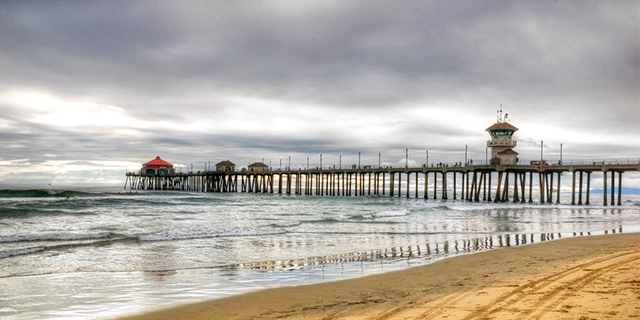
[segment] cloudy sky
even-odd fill
[[[512,124],[520,129],[516,135],[521,161],[540,158],[540,140],[544,140],[544,158],[556,161],[563,143],[563,160],[639,158],[640,154],[639,47],[640,1],[155,1],[0,1],[0,184],[123,184],[125,170],[131,171],[158,155],[177,165],[204,169],[204,164],[229,159],[240,166],[262,160],[276,168],[290,160],[293,167],[318,164],[321,153],[325,165],[357,163],[360,150],[363,164],[378,164],[378,153],[385,164],[404,164],[406,147],[412,163],[423,164],[428,149],[430,163],[463,161],[465,146],[474,161],[485,161],[486,129],[496,121],[496,111],[501,103]]]

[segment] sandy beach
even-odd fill
[[[640,318],[640,234],[613,234],[609,235],[575,237],[523,246],[504,248],[449,258],[431,264],[394,272],[341,281],[303,286],[277,288],[123,318],[130,320],[155,319],[328,319],[336,320],[413,319],[605,319]]]

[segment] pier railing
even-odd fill
[[[485,161],[473,161],[468,163],[458,162],[441,162],[425,164],[426,163],[398,164],[366,165],[337,166],[333,165],[313,166],[301,166],[294,168],[285,167],[283,168],[268,168],[266,172],[313,171],[357,170],[374,170],[397,169],[418,169],[465,168],[470,169],[482,166],[494,166]],[[520,160],[517,165],[522,166],[539,165],[542,163],[546,166],[572,166],[595,165],[614,165],[618,164],[633,165],[640,165],[640,158],[629,158],[611,159],[593,158],[589,159],[551,160],[530,159],[524,160]],[[178,172],[172,174],[168,173],[156,173],[147,176],[165,176],[190,174],[227,173],[246,173],[251,174],[264,171],[249,171],[245,169],[238,169],[234,171],[224,171],[210,170]],[[143,172],[138,171],[136,172],[127,172],[127,175],[147,175]]]
[[[640,171],[640,162],[634,159],[603,160],[593,159],[557,163],[535,160],[527,164],[509,165],[500,165],[449,163],[439,163],[431,165],[353,166],[349,168],[305,168],[257,171],[210,171],[149,175],[139,172],[130,172],[126,174],[125,188],[153,190],[177,190],[211,192],[277,193],[338,196],[381,195],[431,198],[436,199],[460,198],[469,201],[524,202],[528,192],[528,201],[532,202],[535,179],[541,203],[560,202],[562,173],[571,173],[571,204],[583,204],[583,194],[587,205],[590,201],[591,177],[592,172],[601,172],[603,177],[604,193],[603,205],[608,205],[607,192],[611,192],[610,203],[621,205],[622,173],[629,171]],[[614,193],[618,189],[617,200]]]

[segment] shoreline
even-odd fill
[[[357,320],[362,319],[409,319],[445,317],[454,318],[482,318],[490,315],[507,318],[525,315],[556,316],[558,311],[568,318],[613,318],[623,316],[640,316],[640,309],[635,307],[640,291],[640,233],[582,236],[453,256],[429,264],[351,279],[306,285],[272,288],[235,296],[118,318],[124,320],[169,319],[327,319]]]

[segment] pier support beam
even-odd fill
[[[586,177],[587,182],[586,189],[586,200],[585,204],[588,205],[590,204],[590,179],[591,173],[589,170],[587,173],[587,179]]]
[[[533,172],[529,172],[529,203],[530,203],[534,202],[532,200],[533,179]]]
[[[491,195],[492,175],[492,171],[489,171],[488,174],[488,184],[487,197],[487,201],[489,202],[493,201],[491,199]]]
[[[437,199],[437,172],[434,172],[434,183],[433,198],[436,199]]]
[[[385,195],[385,191],[386,179],[384,171],[382,174],[382,194]]]
[[[547,181],[547,203],[553,203],[553,180],[554,174],[555,173],[551,172],[547,174],[548,179],[546,179]]]
[[[424,171],[423,170],[424,174],[424,188],[423,195],[424,199],[428,199],[428,172]]]
[[[408,172],[406,173],[407,177],[407,181],[406,194],[406,198],[409,198],[410,196],[410,173]]]
[[[497,203],[501,201],[501,196],[500,191],[501,187],[502,179],[503,172],[498,172],[496,191],[496,193],[494,199],[494,203]]]
[[[582,205],[582,196],[583,178],[583,172],[581,171],[579,171],[579,186],[578,191],[579,189],[578,200],[578,205]]]
[[[607,200],[607,171],[603,171],[603,205],[606,206],[608,205]]]
[[[505,178],[503,194],[501,201],[502,202],[508,202],[509,200],[508,196],[509,188],[509,172],[505,172]]]
[[[562,172],[558,172],[557,186],[556,191],[556,204],[560,204],[560,200],[561,186],[561,180]]]
[[[571,205],[575,205],[575,188],[576,172],[574,171],[572,171],[572,196]],[[606,196],[606,190],[605,192],[605,198]]]
[[[524,197],[525,191],[523,187],[522,189],[522,182],[520,178],[521,174],[517,172],[514,172],[514,182],[513,186],[514,190],[514,199],[513,203],[520,202],[525,196]]]
[[[448,200],[447,189],[447,182],[446,171],[443,171],[442,174],[442,199],[444,200]]]
[[[489,172],[484,172],[482,173],[483,187],[483,201],[486,201],[487,191],[487,175],[491,173]]]
[[[418,177],[418,172],[416,172],[415,175],[415,197],[417,200],[418,196],[418,182],[419,184]]]
[[[456,192],[456,172],[453,172],[453,198],[454,200],[457,199]]]
[[[469,195],[467,201],[471,202],[476,200],[475,198],[477,187],[477,173],[475,170],[473,173]]]
[[[615,173],[613,170],[611,173],[611,205],[614,206],[615,204],[615,200],[614,196],[615,190]]]
[[[618,200],[617,205],[620,206],[621,206],[621,202],[622,184],[622,171],[618,172]]]
[[[544,175],[543,173],[539,173],[539,180],[540,198],[540,203],[545,203],[545,182]]]
[[[460,198],[461,200],[465,200],[466,199],[465,192],[465,182],[466,172],[462,172],[461,175],[461,193]]]

